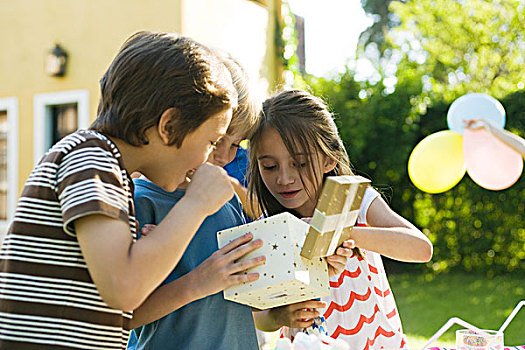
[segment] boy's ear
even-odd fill
[[[177,108],[169,108],[163,112],[159,120],[157,127],[158,132],[159,136],[164,143],[164,144],[168,145],[170,141],[171,136],[174,132],[175,123],[177,116],[180,112]]]
[[[324,173],[328,173],[333,170],[336,166],[337,165],[337,161],[329,157],[325,157],[325,158],[323,166],[323,171]]]

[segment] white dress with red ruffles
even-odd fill
[[[330,296],[321,299],[327,303],[327,308],[318,310],[326,321],[324,325],[329,336],[336,339],[342,339],[347,342],[352,350],[393,349],[407,349],[406,338],[402,331],[401,322],[392,292],[389,285],[380,254],[362,249],[365,259],[357,256],[348,259],[345,269],[338,275],[330,277]],[[366,226],[366,214],[371,202],[380,194],[372,188],[367,188],[360,209],[357,226]],[[284,326],[281,330],[281,337],[286,336],[291,338],[302,329],[290,329]]]

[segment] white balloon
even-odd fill
[[[447,116],[447,121],[449,129],[462,135],[465,129],[464,121],[475,119],[483,119],[488,121],[496,127],[503,128],[505,124],[505,111],[500,102],[491,96],[481,93],[469,93],[455,100],[450,107]]]

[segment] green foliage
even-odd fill
[[[500,98],[517,89],[517,82],[523,84],[525,76],[523,69],[525,61],[525,32],[523,28],[525,17],[525,5],[524,1],[508,0],[464,0],[460,1],[440,0],[420,0],[403,3],[394,1],[390,7],[394,15],[400,18],[401,25],[390,32],[389,37],[393,50],[398,50],[404,57],[398,69],[402,75],[406,75],[405,68],[417,75],[424,75],[431,87],[430,91],[439,99],[450,101],[469,91],[484,92]]]
[[[416,223],[430,230],[435,249],[432,267],[437,272],[458,268],[468,271],[484,271],[489,275],[510,271],[523,273],[525,266],[525,199],[525,187],[524,174],[514,186],[502,191],[489,191],[478,186],[466,175],[459,185],[451,190],[439,195],[417,194],[414,203]],[[507,128],[519,134],[518,130],[524,130],[525,90],[508,95],[502,102],[508,112]],[[429,109],[422,120],[430,124],[425,129],[431,133],[443,128],[432,125],[431,120],[445,120],[446,111],[440,105]],[[520,109],[521,113],[509,114]]]
[[[284,46],[284,50],[282,56],[285,69],[284,74],[284,83],[285,87],[291,87],[307,89],[308,87],[304,79],[303,74],[300,70],[299,65],[299,59],[297,53],[297,48],[298,42],[297,33],[295,27],[295,18],[290,9],[289,4],[285,1],[282,7],[282,15],[284,24],[282,31],[282,38]]]
[[[423,229],[434,244],[434,258],[426,267],[436,273],[453,270],[482,271],[490,276],[506,272],[525,273],[525,174],[511,188],[501,191],[489,191],[478,186],[466,175],[458,185],[445,193],[434,195],[423,193],[410,182],[407,169],[409,155],[417,143],[430,134],[447,128],[446,115],[451,102],[456,98],[468,92],[485,92],[499,98],[507,112],[507,129],[525,138],[525,99],[523,62],[525,55],[525,32],[519,24],[523,22],[525,2],[512,0],[488,1],[476,0],[420,0],[403,3],[393,1],[390,7],[399,18],[401,25],[389,33],[392,54],[399,57],[396,76],[397,82],[394,92],[387,93],[382,81],[376,84],[355,81],[353,72],[349,70],[332,80],[312,77],[305,78],[314,93],[325,98],[336,115],[340,132],[357,173],[371,178],[375,186],[387,197],[393,209]]]
[[[389,11],[389,6],[392,0],[362,0],[361,3],[366,13],[373,16],[374,22],[371,26],[361,33],[359,40],[362,47],[366,48],[367,45],[371,44],[375,44],[381,54],[382,54],[387,47],[387,44],[385,36],[391,28],[398,24]]]

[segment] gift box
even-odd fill
[[[248,271],[259,273],[259,280],[234,286],[223,291],[225,299],[248,305],[260,309],[265,309],[317,298],[329,295],[328,267],[324,258],[308,259],[301,256],[300,252],[309,228],[308,224],[288,213],[283,213],[244,225],[221,231],[217,235],[219,248],[246,233],[251,232],[255,239],[262,239],[263,246],[239,260],[243,260],[263,255],[266,257],[266,263]]]
[[[334,254],[337,247],[350,238],[351,231],[355,224],[359,213],[359,209],[366,189],[370,185],[370,180],[360,176],[331,176],[326,178],[321,195],[320,196],[314,214],[310,223],[310,227],[301,252],[302,257],[310,259],[329,256]]]

